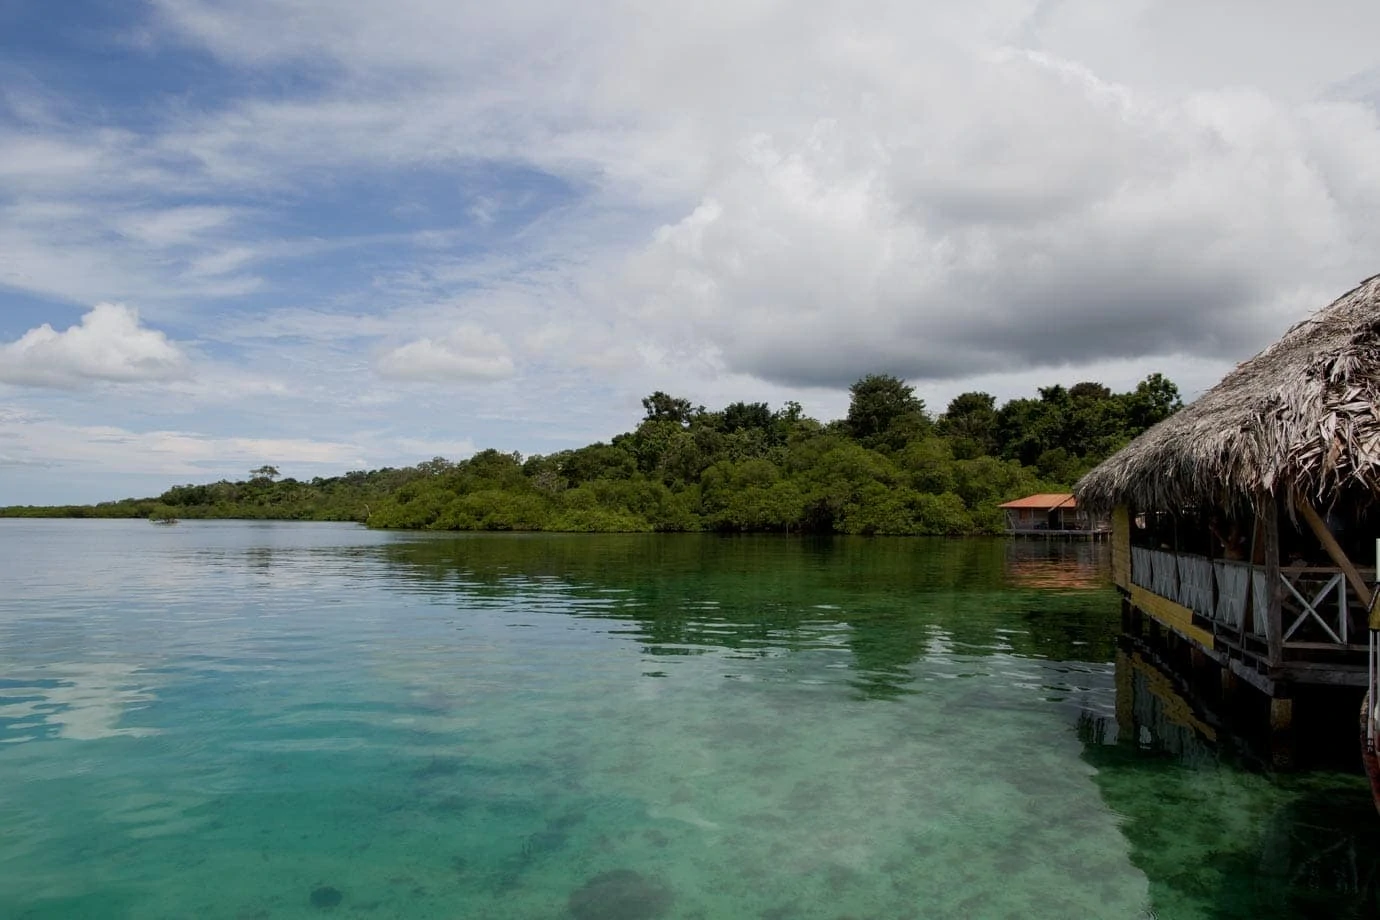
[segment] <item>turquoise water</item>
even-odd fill
[[[1117,605],[1094,549],[992,541],[727,539],[697,536],[425,536],[376,533],[349,526],[200,522],[159,529],[142,522],[0,520],[0,918],[691,918],[1200,917],[1373,916],[1380,829],[1361,776],[1330,773],[1271,778],[1227,744],[1213,742],[1161,694],[1153,671],[1117,648]]]

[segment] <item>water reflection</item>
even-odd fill
[[[1088,616],[1091,610],[1116,608],[1104,575],[1106,547],[993,540],[720,538],[703,536],[626,536],[597,538],[527,535],[468,537],[400,542],[381,547],[390,569],[411,585],[424,581],[462,607],[510,601],[517,592],[528,608],[626,624],[614,632],[640,642],[648,655],[668,659],[710,652],[765,658],[777,652],[796,654],[844,648],[851,652],[852,684],[866,698],[893,699],[914,691],[925,660],[1003,655],[1061,662],[1110,662],[1118,629],[1113,616]],[[1058,583],[1065,590],[1052,595],[1046,587]]]
[[[1120,736],[1139,745],[1143,750],[1164,752],[1186,764],[1199,764],[1216,759],[1218,733],[1216,727],[1206,720],[1212,717],[1195,709],[1181,693],[1174,679],[1145,658],[1141,651],[1128,647],[1118,651],[1116,664],[1117,708],[1117,723]]]
[[[1116,653],[1116,718],[1086,712],[1077,724],[1086,760],[1096,768],[1095,781],[1107,805],[1121,816],[1132,860],[1149,878],[1151,900],[1158,917],[1261,918],[1375,916],[1380,909],[1380,831],[1363,777],[1320,772],[1272,777],[1262,769],[1267,760],[1253,742],[1233,734],[1215,715],[1192,703],[1176,679],[1162,670],[1130,644]]]
[[[1109,587],[1109,550],[1106,544],[1020,540],[1013,540],[1007,544],[1005,571],[1008,583],[1015,587],[1048,591],[1077,591]]]
[[[12,744],[52,737],[86,741],[120,736],[147,737],[158,733],[156,729],[122,725],[128,713],[154,700],[152,675],[140,667],[116,662],[92,662],[48,666],[37,669],[9,668],[0,684],[0,743]]]

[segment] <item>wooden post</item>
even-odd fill
[[[1224,702],[1230,704],[1235,702],[1238,693],[1240,682],[1230,666],[1230,659],[1221,666],[1219,677],[1220,681],[1221,697]]]
[[[1278,506],[1273,496],[1267,495],[1258,500],[1263,503],[1264,531],[1264,567],[1267,590],[1267,608],[1264,614],[1269,666],[1277,666],[1282,663],[1282,650],[1283,640],[1280,581],[1280,554],[1278,524]]]
[[[1200,690],[1208,683],[1209,673],[1209,659],[1206,653],[1195,643],[1190,646],[1188,655],[1190,668],[1192,685],[1195,690]]]
[[[1296,506],[1314,534],[1335,564],[1342,570],[1353,590],[1369,610],[1371,605],[1371,590],[1354,565],[1345,554],[1316,511],[1306,499],[1296,494],[1294,500]]]
[[[1375,631],[1380,631],[1380,608],[1380,604],[1377,604],[1377,598],[1376,594],[1380,594],[1380,590],[1372,595],[1368,612],[1368,629]],[[1376,539],[1376,559],[1375,563],[1376,567],[1377,577],[1380,578],[1380,539]],[[1373,692],[1371,696],[1376,696]]]
[[[1271,756],[1273,766],[1279,769],[1292,769],[1294,762],[1293,701],[1288,695],[1270,699],[1270,734]]]
[[[1254,597],[1254,576],[1256,567],[1263,563],[1264,525],[1261,513],[1257,506],[1253,519],[1246,590],[1246,596],[1240,633],[1244,636],[1252,632],[1256,619],[1264,616],[1266,612],[1255,610]]]

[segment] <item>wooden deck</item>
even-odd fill
[[[1093,529],[1060,529],[1009,527],[1007,533],[1011,536],[1022,539],[1036,539],[1058,541],[1104,541],[1110,539],[1111,533],[1110,528]]]

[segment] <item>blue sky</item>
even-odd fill
[[[267,462],[301,478],[494,448],[539,454],[606,438],[636,423],[641,396],[661,388],[713,407],[736,399],[797,400],[822,419],[844,412],[847,383],[873,370],[905,375],[936,410],[965,389],[1024,396],[1042,384],[1097,379],[1119,388],[1162,370],[1193,395],[1307,313],[1379,269],[1380,56],[1370,47],[1380,10],[1362,2],[1181,4],[1151,0],[938,0],[932,3],[741,0],[700,4],[297,0],[148,0],[120,3],[0,2],[0,503],[100,500],[236,475]]]

